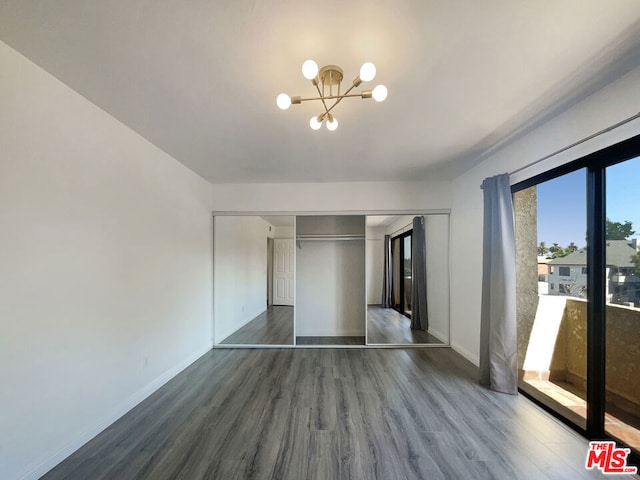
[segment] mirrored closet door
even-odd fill
[[[422,215],[378,215],[366,217],[366,224],[367,344],[402,345],[426,344],[431,345],[444,345],[449,343],[449,214],[426,214]]]
[[[214,343],[218,345],[294,345],[295,263],[295,217],[282,215],[264,216],[238,215],[215,215],[214,220]]]

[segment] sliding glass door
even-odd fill
[[[640,245],[640,208],[637,203],[640,198],[640,156],[606,168],[606,218],[605,222],[606,248],[606,268],[604,274],[606,308],[605,312],[606,360],[605,383],[605,431],[617,440],[640,452]]]
[[[403,260],[403,284],[404,288],[403,293],[403,300],[402,313],[408,317],[411,317],[412,306],[411,305],[413,280],[412,277],[412,259],[411,252],[412,232],[407,232],[403,238],[403,252],[402,256]]]
[[[413,283],[412,274],[412,261],[411,252],[412,230],[392,238],[391,246],[392,266],[392,288],[393,308],[408,317],[411,317],[411,309],[412,287]]]
[[[640,450],[640,206],[640,135],[523,182],[512,187],[515,208],[519,387],[521,391],[565,419],[592,439],[612,438],[638,454]]]
[[[402,296],[403,289],[402,284],[402,243],[400,237],[394,237],[391,242],[392,273],[392,305],[395,310],[402,311],[402,307],[403,303]]]
[[[586,169],[583,168],[519,191],[514,194],[514,204],[516,212],[516,241],[518,253],[518,316],[520,388],[558,412],[582,429],[586,429],[586,393],[587,375],[586,352],[587,296],[586,221]]]

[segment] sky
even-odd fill
[[[564,247],[573,242],[580,247],[585,247],[586,225],[586,169],[582,169],[544,183],[537,185],[538,211],[538,244],[543,240],[549,248],[555,242]],[[606,188],[607,193],[606,214],[611,221],[620,222],[631,221],[636,232],[631,238],[640,237],[640,157],[609,167],[606,172],[607,183]]]

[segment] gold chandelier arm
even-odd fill
[[[325,115],[330,113],[331,110],[336,107],[338,103],[340,103],[341,100],[346,97],[351,97],[360,96],[365,99],[361,94],[349,94],[349,92],[357,85],[353,84],[352,84],[348,90],[342,95],[336,96],[336,100],[334,104],[328,109],[326,110]],[[328,98],[330,97],[326,97],[324,98]]]
[[[328,112],[328,109],[325,100],[326,97],[323,96],[321,92],[317,81],[315,82],[313,82],[317,90],[319,95],[320,95],[320,100],[321,98],[325,110],[325,114],[329,113]]]
[[[369,98],[372,96],[368,95],[366,90],[365,92],[354,94],[346,94],[329,96],[311,97],[303,97],[299,98],[299,102],[291,102],[294,103],[298,103],[306,101],[322,100],[324,104],[324,100],[338,99],[339,102],[342,98],[350,97],[354,97]]]
[[[348,92],[352,90],[353,87],[349,89],[348,88],[347,93],[340,95],[323,96],[319,97],[314,97],[300,98],[300,102],[304,101],[321,100],[325,108],[325,112],[318,116],[323,118],[328,115],[337,105],[343,98],[352,97],[371,98],[370,91],[365,91],[361,93],[357,94],[349,94]],[[337,99],[331,107],[327,108],[325,101],[329,99]]]

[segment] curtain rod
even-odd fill
[[[530,163],[526,165],[509,172],[509,176],[520,172],[537,164],[554,156],[564,152],[587,141],[613,130],[640,117],[640,112],[639,112],[617,123],[592,134],[577,141],[556,151]]]

